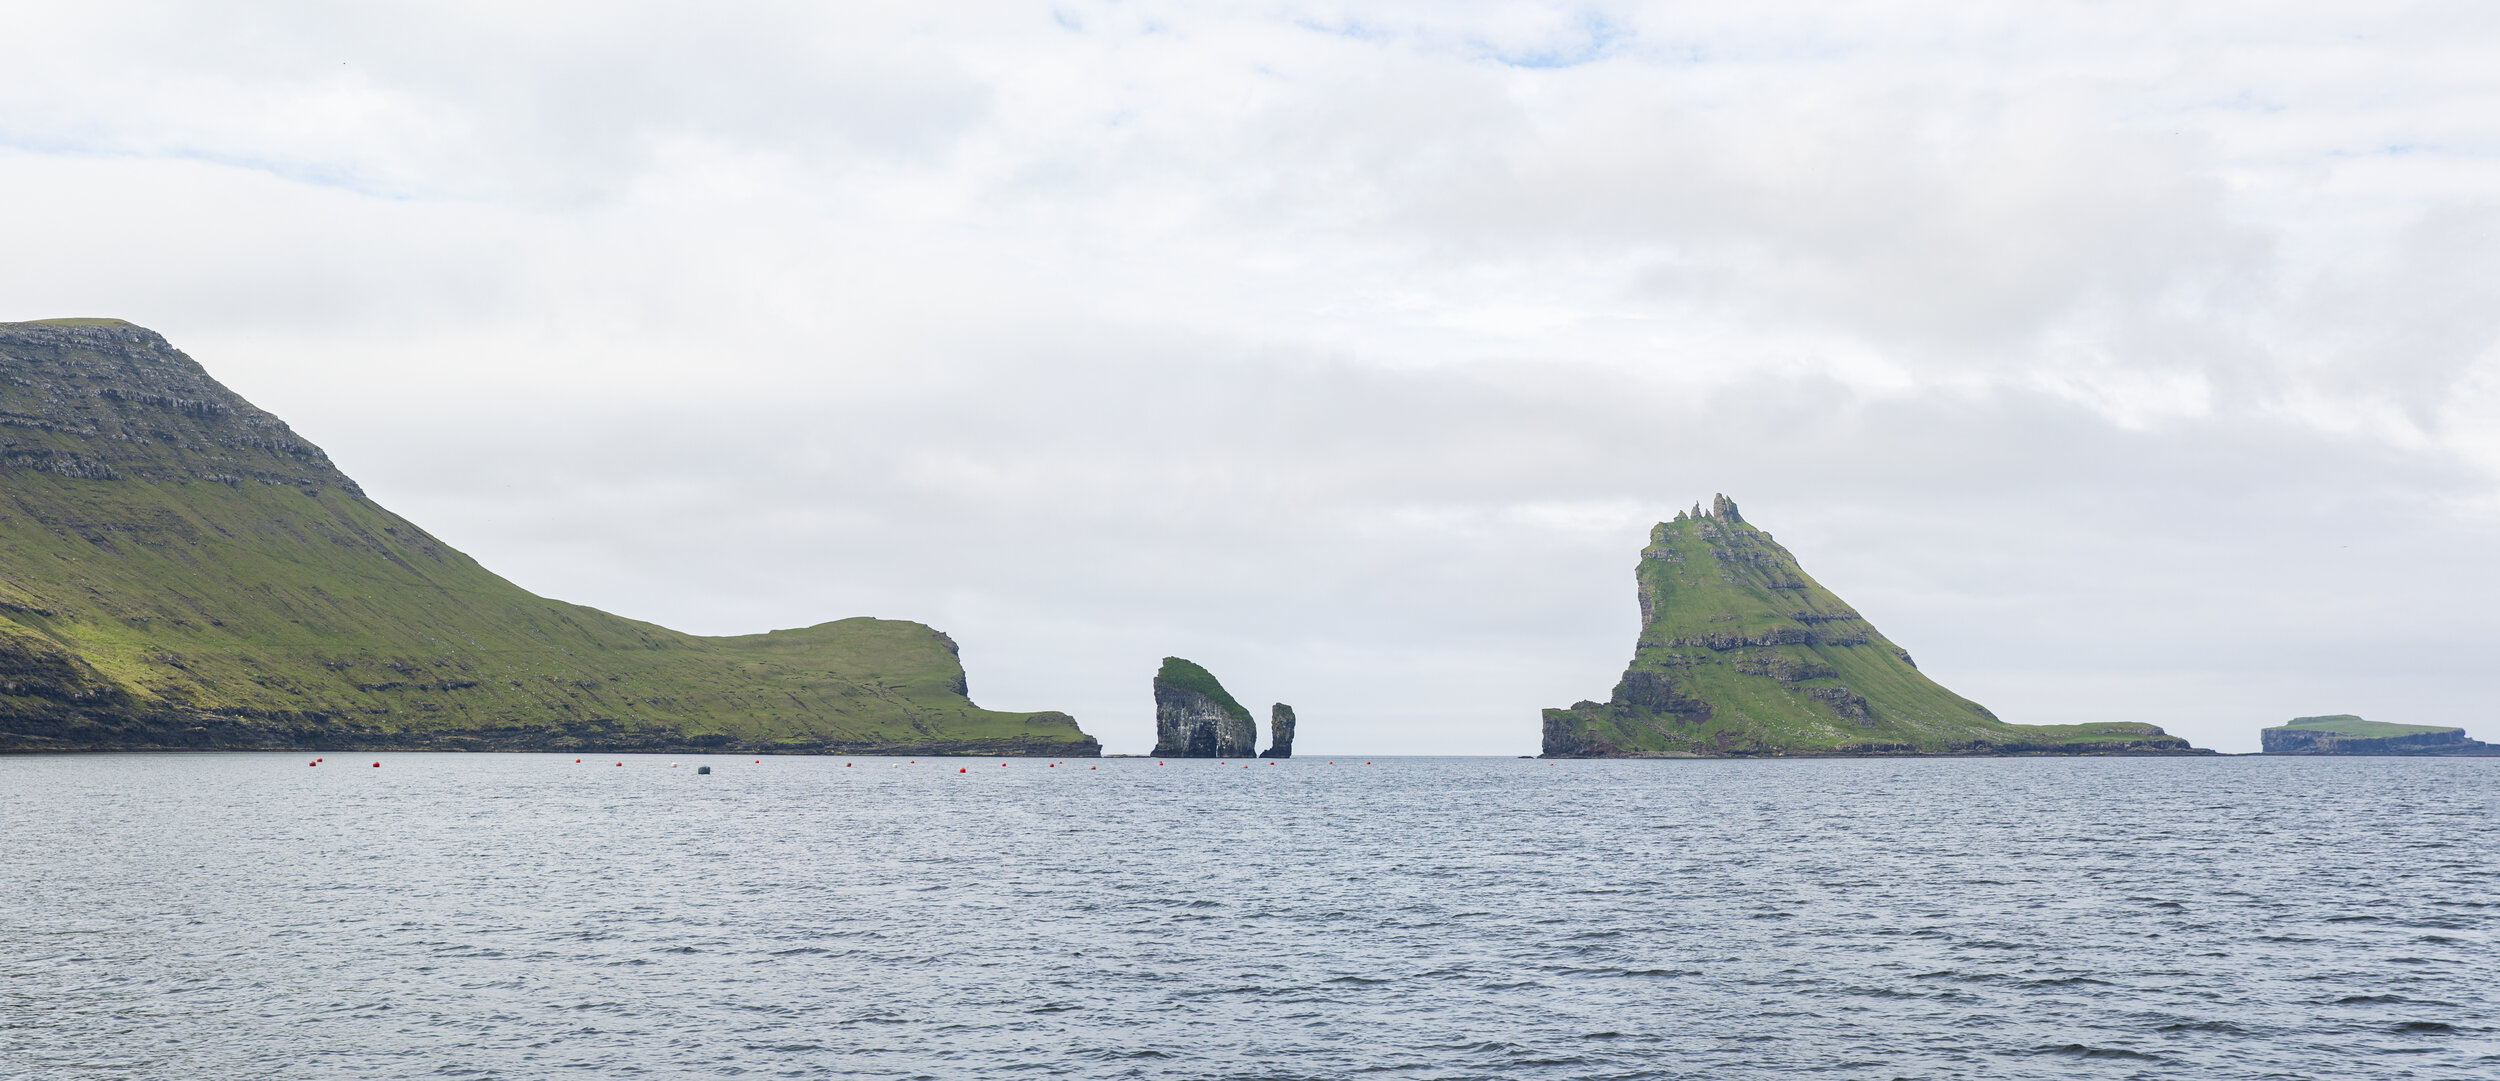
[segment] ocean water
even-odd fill
[[[2500,1076],[2500,760],[2192,759],[1653,762],[1308,758],[1284,763],[606,756],[327,755],[195,754],[0,759],[0,1078],[448,1078],[2456,1078]]]

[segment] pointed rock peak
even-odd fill
[[[1920,673],[1905,651],[1882,636],[1857,610],[1807,576],[1792,553],[1743,520],[1735,502],[1721,493],[1693,526],[1659,525],[1633,571],[1642,624],[1631,661],[1609,698],[1544,713],[1544,752],[1555,757],[1786,755],[2197,753],[2153,726],[2121,722],[2045,727],[2010,725]]]

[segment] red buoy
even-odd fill
[[[620,767],[624,764],[620,761],[615,763],[615,766]]]
[[[964,773],[968,771],[964,768],[959,768],[958,773]]]
[[[318,760],[314,760],[316,761],[308,762],[308,767],[315,766],[319,765]]]
[[[377,761],[371,764],[373,768],[379,768],[381,764]]]

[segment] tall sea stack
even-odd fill
[[[1271,720],[1271,738],[1274,745],[1258,757],[1272,759],[1292,757],[1296,719],[1293,707],[1282,703],[1272,705]]]
[[[1251,757],[1256,749],[1256,728],[1253,716],[1228,693],[1210,672],[1197,664],[1178,657],[1166,657],[1153,681],[1158,741],[1152,753],[1155,757],[1211,758]]]

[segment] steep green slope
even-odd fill
[[[953,641],[921,624],[861,618],[749,636],[702,638],[529,594],[370,500],[316,448],[222,386],[153,332],[111,319],[0,325],[0,583],[0,751],[174,747],[699,748],[788,751],[1092,755],[1100,746],[1064,714],[986,711],[970,702]]]
[[[1631,757],[1852,754],[2198,753],[2153,725],[2128,723],[2051,726],[2011,726],[1924,676],[1905,651],[1886,639],[1849,606],[1804,574],[1791,553],[1741,518],[1733,502],[1720,495],[1707,513],[1698,507],[1654,528],[1635,573],[1643,624],[1632,661],[1608,702],[1585,701],[1544,712],[1544,751],[1551,757]]]

